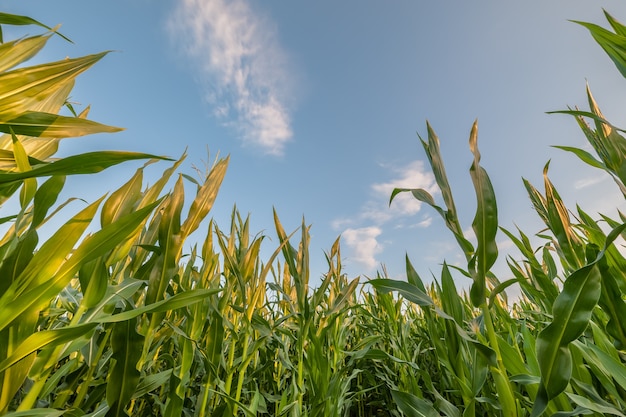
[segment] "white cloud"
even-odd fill
[[[235,127],[246,143],[259,146],[269,154],[282,155],[285,145],[292,137],[290,115],[287,109],[289,73],[286,69],[286,58],[276,38],[276,32],[271,23],[254,12],[245,0],[181,0],[168,23],[171,32],[175,35],[187,54],[194,60],[210,88],[206,95],[208,100],[214,107],[214,114],[228,125]]]
[[[371,185],[372,195],[364,204],[360,212],[355,216],[334,220],[332,224],[335,229],[366,222],[372,223],[379,226],[392,220],[416,215],[420,210],[422,203],[417,200],[409,193],[399,193],[389,206],[389,199],[394,188],[420,188],[424,189],[433,195],[438,192],[433,175],[424,171],[424,165],[422,161],[415,161],[401,168],[393,167],[395,178],[383,183],[375,183]],[[431,223],[427,220],[420,223],[420,227],[426,227]]]
[[[437,191],[433,175],[425,171],[422,161],[415,161],[403,167],[397,167],[391,168],[395,178],[383,183],[376,183],[371,186],[372,193],[370,198],[363,204],[363,208],[354,216],[334,220],[331,225],[337,230],[343,229],[342,240],[350,249],[351,257],[354,261],[371,270],[377,266],[378,262],[375,256],[383,251],[383,246],[377,239],[383,232],[383,226],[393,220],[397,220],[395,225],[405,223],[407,217],[415,216],[421,208],[421,203],[408,193],[399,194],[389,207],[389,198],[394,188],[422,188],[434,195]],[[408,227],[428,227],[433,219],[426,215],[421,220]]]
[[[371,271],[377,266],[378,262],[375,256],[382,251],[383,248],[376,238],[383,232],[380,228],[372,226],[370,227],[366,227],[354,229],[350,228],[345,230],[342,234],[342,239],[348,247],[350,247],[353,255],[352,259],[356,262],[362,265]]]

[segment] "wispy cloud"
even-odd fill
[[[264,19],[254,12],[245,0],[181,0],[168,23],[170,31],[178,40],[189,57],[194,60],[209,87],[206,94],[216,116],[229,126],[235,127],[245,143],[261,147],[267,154],[281,155],[284,151],[284,146],[292,137],[290,114],[286,107],[289,97],[289,73],[286,68],[287,59],[279,44],[274,27],[269,20]]]
[[[574,185],[574,188],[578,190],[592,186],[604,181],[609,178],[611,178],[607,175],[596,175],[596,176],[584,178],[576,181]]]
[[[385,182],[371,184],[371,196],[363,205],[363,210],[348,218],[334,219],[332,226],[337,230],[343,230],[342,235],[343,242],[347,245],[352,254],[352,259],[370,270],[376,267],[379,263],[375,256],[383,251],[383,246],[379,241],[380,237],[384,232],[383,227],[393,221],[403,227],[428,227],[432,220],[430,216],[423,217],[410,226],[404,226],[408,218],[415,217],[421,208],[421,203],[408,193],[404,193],[397,195],[389,207],[389,198],[394,188],[422,188],[434,195],[438,191],[435,185],[434,177],[425,171],[423,162],[415,161],[403,167],[394,167],[390,169],[393,174],[393,178]]]

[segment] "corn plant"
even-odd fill
[[[472,369],[491,376],[489,381],[482,380],[477,390],[463,396],[465,407],[464,415],[473,415],[475,401],[490,405],[484,412],[505,415],[574,415],[600,413],[623,415],[625,394],[622,376],[626,370],[623,360],[624,332],[624,258],[612,242],[626,229],[623,215],[618,221],[602,215],[601,221],[607,224],[609,233],[579,207],[572,216],[548,176],[548,163],[544,170],[544,194],[524,179],[525,185],[535,210],[549,231],[537,235],[547,243],[536,250],[527,235],[518,229],[519,236],[501,228],[525,257],[521,262],[510,255],[507,260],[514,278],[501,282],[489,272],[496,259],[497,206],[488,175],[480,166],[480,154],[476,145],[477,127],[475,123],[470,134],[470,148],[474,156],[470,172],[477,198],[476,215],[472,224],[477,240],[476,249],[463,235],[435,133],[428,124],[428,141],[421,140],[446,206],[441,208],[429,193],[422,189],[395,189],[390,201],[399,193],[408,192],[440,213],[467,258],[467,269],[459,269],[462,274],[472,279],[469,301],[474,309],[462,310],[456,293],[437,291],[438,297],[429,297],[413,271],[407,272],[408,282],[380,279],[369,281],[377,291],[394,291],[423,308],[423,314],[454,321],[459,328],[456,333],[433,328],[429,320],[435,351],[441,352],[440,363],[446,364],[447,371],[466,387],[473,385],[465,370]],[[600,159],[581,149],[563,146],[557,147],[576,154],[583,162],[608,172],[624,194],[624,161],[626,157],[626,141],[618,129],[605,120],[588,88],[590,111],[570,110],[560,112],[573,115]],[[588,29],[626,77],[626,28],[606,12],[614,33],[595,25],[579,22]],[[421,391],[405,392],[395,398],[406,415],[434,415],[437,402],[432,388],[430,394]],[[461,352],[457,340],[466,332],[474,337],[463,339],[465,345],[485,354],[470,356],[467,369],[455,364],[438,343],[441,339],[456,352]],[[522,290],[522,300],[511,309],[503,307],[502,291],[517,282]],[[450,288],[449,268],[444,264],[441,281]],[[586,123],[586,117],[594,122],[595,130]],[[456,411],[448,411],[446,415],[458,415]]]
[[[531,204],[547,228],[532,236],[520,230],[511,231],[498,227],[496,198],[477,145],[477,122],[471,127],[469,145],[472,156],[470,174],[476,193],[476,213],[472,223],[476,245],[464,235],[435,131],[427,123],[427,139],[420,139],[442,195],[443,205],[422,189],[395,189],[390,199],[406,191],[439,213],[466,259],[466,267],[456,267],[443,262],[439,276],[426,283],[406,256],[406,282],[388,279],[384,268],[364,285],[343,273],[339,238],[326,255],[328,267],[317,288],[311,288],[309,229],[305,222],[288,234],[274,211],[276,243],[268,259],[260,258],[268,237],[250,231],[250,221],[233,208],[230,224],[224,229],[209,218],[230,158],[218,158],[196,177],[179,173],[186,154],[175,160],[142,153],[100,151],[58,159],[53,157],[62,138],[120,130],[88,120],[88,108],[78,113],[67,100],[76,77],[104,57],[105,53],[29,67],[25,65],[58,31],[30,18],[0,13],[0,25],[37,25],[48,33],[5,43],[0,29],[0,168],[0,205],[13,198],[19,205],[18,213],[0,217],[4,232],[0,244],[0,416],[232,416],[458,416],[623,415],[626,408],[625,317],[626,261],[614,241],[625,234],[625,215],[593,217],[582,209],[568,210],[544,167],[543,192],[524,179]],[[589,111],[568,109],[597,155],[568,146],[558,146],[611,176],[625,196],[626,138],[604,118],[588,87]],[[93,174],[131,160],[147,161],[122,186],[81,208],[41,243],[40,226],[57,221],[59,212],[69,210],[77,201],[56,202],[68,175]],[[607,14],[613,32],[583,22],[625,76],[626,27]],[[499,253],[495,241],[498,230],[511,239],[519,253],[506,255],[511,276],[501,279],[491,271]],[[144,186],[144,170],[152,163],[169,164],[151,186]],[[509,306],[506,288],[518,283],[522,298]],[[455,273],[472,280],[469,294],[458,290]],[[184,200],[191,190],[190,205]]]

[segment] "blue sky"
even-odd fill
[[[461,265],[462,254],[434,211],[404,197],[387,206],[393,187],[425,188],[439,198],[416,132],[425,137],[428,119],[439,136],[464,229],[470,230],[476,200],[468,173],[472,158],[467,142],[473,120],[479,120],[479,147],[498,196],[500,225],[511,230],[517,225],[530,235],[541,229],[522,185],[522,176],[542,190],[542,167],[551,158],[551,178],[570,208],[577,202],[590,213],[602,212],[612,215],[623,199],[609,177],[587,167],[550,145],[587,146],[571,117],[545,113],[577,105],[586,108],[585,83],[589,84],[606,116],[618,126],[625,126],[624,103],[626,83],[585,29],[567,19],[590,21],[605,26],[602,8],[626,22],[626,4],[621,1],[590,1],[568,0],[512,2],[325,0],[302,2],[243,0],[110,0],[97,2],[74,0],[4,0],[2,11],[30,16],[52,26],[58,24],[74,45],[54,38],[38,59],[48,61],[110,50],[114,51],[78,80],[72,99],[81,105],[92,105],[91,119],[127,129],[121,133],[73,139],[61,146],[64,154],[104,149],[125,149],[178,157],[187,149],[185,173],[220,154],[231,156],[231,164],[212,215],[225,230],[235,203],[244,216],[250,212],[252,231],[267,233],[266,254],[275,246],[271,210],[275,207],[287,231],[299,227],[303,216],[311,227],[312,281],[325,271],[324,253],[341,234],[345,271],[351,276],[373,276],[383,263],[392,277],[402,277],[406,252],[424,278],[438,274],[442,260]],[[121,170],[71,182],[73,195],[91,199],[122,184],[138,165],[131,165]],[[511,245],[500,235],[500,251],[505,254]],[[501,280],[508,278],[505,268],[499,266]],[[40,33],[31,26],[28,33]]]

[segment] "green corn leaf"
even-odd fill
[[[408,417],[439,417],[440,415],[430,402],[422,398],[420,398],[410,393],[393,390],[391,392],[394,401],[401,412]]]
[[[10,14],[2,12],[0,15],[0,24],[11,25],[36,25],[54,32],[54,29],[30,17],[21,15]],[[72,41],[59,33],[56,33],[68,42],[72,43]],[[2,40],[0,37],[0,43]]]
[[[206,339],[206,359],[212,373],[212,378],[217,378],[218,376],[219,368],[222,355],[222,350],[224,339],[224,327],[223,318],[217,310],[213,310],[211,314],[210,325],[205,337]]]
[[[107,384],[106,397],[107,402],[110,408],[106,415],[108,417],[112,417],[129,416],[125,409],[132,398],[139,382],[140,378],[140,373],[136,366],[141,356],[143,347],[144,337],[136,331],[137,318],[115,323],[111,335],[111,341],[112,357],[115,361],[113,368],[109,374],[109,379]]]
[[[134,160],[145,159],[163,159],[167,160],[167,158],[149,154],[131,152],[111,151],[98,151],[75,155],[64,158],[45,165],[34,166],[32,170],[27,172],[18,172],[0,173],[0,184],[6,184],[30,178],[58,175],[72,175],[97,173],[120,163]]]
[[[109,275],[105,264],[99,259],[83,264],[79,271],[79,278],[81,289],[83,293],[83,298],[81,304],[83,308],[88,309],[95,307],[105,296],[107,291],[107,287],[109,280]]]
[[[433,300],[425,293],[415,286],[403,281],[387,279],[382,279],[373,279],[366,282],[379,291],[386,293],[396,291],[406,299],[422,307],[433,306],[434,304]]]
[[[573,22],[583,26],[588,29],[595,40],[609,56],[623,76],[626,77],[626,37],[623,33],[623,26],[613,18],[609,14],[605,12],[605,14],[610,23],[613,28],[617,28],[615,33],[594,24],[585,22],[575,21]]]
[[[605,401],[603,403],[599,403],[590,399],[589,398],[571,393],[566,393],[567,396],[575,403],[589,410],[593,411],[602,415],[613,415],[621,417],[626,417],[621,411]]]
[[[540,333],[536,343],[537,355],[541,372],[542,383],[537,404],[547,405],[547,401],[555,397],[567,387],[572,370],[572,357],[567,345],[581,335],[586,327],[591,316],[591,312],[597,303],[600,295],[600,275],[595,263],[586,266],[573,273],[565,282],[562,292],[557,298],[553,309],[554,319],[552,323]],[[539,409],[536,404],[534,411],[533,415],[540,415]]]
[[[456,322],[454,318],[443,311],[436,306],[431,298],[417,287],[412,285],[407,282],[388,279],[379,279],[368,280],[367,282],[380,292],[385,293],[396,291],[404,298],[422,307],[432,307],[438,316],[453,323],[457,333],[460,337],[471,345],[487,360],[490,365],[495,366],[496,362],[496,356],[494,351],[490,347],[483,344],[474,339]]]
[[[426,289],[422,280],[413,266],[409,259],[408,254],[405,254],[405,265],[408,283],[420,289],[421,293],[426,293]]]
[[[495,238],[498,230],[497,207],[494,190],[486,171],[479,165],[480,159],[480,153],[477,146],[478,125],[476,120],[470,133],[470,148],[474,156],[474,161],[470,169],[471,175],[477,198],[477,210],[472,226],[478,241],[476,256],[477,269],[470,268],[474,280],[470,292],[472,303],[477,307],[485,302],[486,290],[486,275],[497,259],[498,252]]]
[[[34,195],[33,212],[33,216],[31,224],[31,228],[36,228],[42,224],[49,210],[55,203],[65,184],[65,176],[61,175],[54,175],[47,180],[42,184]]]
[[[147,375],[141,378],[139,383],[137,386],[133,395],[133,399],[139,398],[160,387],[164,385],[170,378],[172,372],[172,368],[164,371]]]
[[[547,406],[549,401],[554,398],[566,388],[572,372],[572,357],[568,345],[580,336],[587,327],[593,311],[600,298],[601,292],[601,276],[598,264],[604,257],[605,252],[619,234],[626,228],[626,223],[612,230],[607,237],[603,250],[594,254],[594,245],[590,244],[588,252],[589,263],[572,274],[566,279],[561,292],[555,301],[553,308],[553,321],[539,335],[536,342],[537,357],[541,373],[541,382],[535,405],[532,411],[532,416],[540,416]]]
[[[441,278],[442,294],[441,301],[443,310],[452,316],[457,323],[463,323],[465,318],[464,315],[464,311],[461,298],[455,285],[454,280],[445,260],[442,269]]]
[[[552,146],[555,148],[567,151],[573,153],[581,159],[582,161],[591,166],[600,169],[605,170],[608,168],[600,161],[599,161],[592,155],[588,152],[578,148],[565,146]]]

